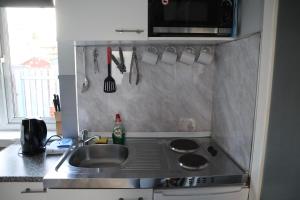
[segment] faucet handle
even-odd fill
[[[81,137],[82,141],[85,141],[87,139],[88,135],[88,130],[87,129],[83,129],[82,131],[81,129]]]

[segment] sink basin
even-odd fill
[[[115,167],[117,167],[121,165],[128,157],[128,149],[127,147],[122,145],[108,144],[104,144],[102,145],[88,145],[80,147],[75,150],[70,157],[69,162],[69,164],[76,167],[93,168]]]

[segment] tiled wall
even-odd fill
[[[113,65],[113,76],[117,83],[117,93],[108,94],[103,92],[103,82],[107,75],[106,50],[106,46],[98,46],[100,73],[94,73],[93,53],[94,47],[87,47],[86,52],[86,61],[87,73],[90,83],[90,89],[84,93],[81,93],[81,87],[83,79],[82,52],[82,47],[77,47],[76,52],[76,60],[78,107],[78,111],[79,129],[87,129],[91,131],[111,131],[113,124],[115,114],[120,112],[124,120],[127,131],[138,132],[138,131],[147,132],[151,131],[155,132],[206,131],[211,131],[212,99],[212,93],[214,73],[214,64],[207,66],[202,74],[198,63],[191,66],[179,63],[172,65],[164,64],[160,62],[155,65],[146,64],[141,62],[141,57],[142,53],[148,47],[144,46],[137,46],[137,49],[140,67],[141,80],[138,86],[134,84],[130,85],[128,80],[130,59],[126,58],[127,69],[127,73],[121,75]],[[184,47],[182,46],[176,46],[179,56]],[[161,54],[166,46],[156,46]],[[201,46],[194,46],[198,55],[199,53]],[[132,48],[130,47],[123,47],[124,51]],[[132,78],[135,80],[135,73]]]
[[[249,169],[253,133],[255,110],[255,106],[257,83],[259,60],[259,55],[260,33],[247,38],[219,45],[216,48],[216,55],[215,59],[216,67],[214,91],[213,104],[212,135],[217,141],[244,169]]]

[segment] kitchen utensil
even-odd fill
[[[121,66],[122,72],[126,72],[126,68],[125,64],[124,59],[123,51],[121,47],[119,47],[119,53],[121,64],[120,62]]]
[[[194,63],[195,59],[195,52],[193,48],[191,47],[187,47],[182,53],[180,58],[180,62],[188,65],[192,65]]]
[[[174,65],[176,63],[177,57],[177,52],[175,47],[166,47],[162,55],[161,61],[165,63],[170,65]]]
[[[82,50],[83,58],[81,59],[83,59],[84,75],[84,82],[83,80],[81,91],[82,93],[88,90],[89,88],[89,81],[87,75],[87,70],[85,60],[86,53],[85,52],[85,47],[83,47]]]
[[[121,47],[119,47],[119,51],[120,63],[119,60],[112,54],[111,56],[113,61],[116,65],[117,67],[120,71],[122,73],[126,72],[126,65],[125,67],[123,52]]]
[[[53,101],[54,107],[56,112],[60,112],[61,111],[60,104],[59,96],[56,94],[52,95],[54,96]]]
[[[139,82],[140,77],[139,72],[138,60],[136,51],[136,47],[133,47],[132,57],[131,62],[129,76],[129,82],[131,85],[131,79],[132,75],[133,65],[135,65],[136,69],[136,86]]]
[[[21,129],[21,137],[22,153],[25,155],[34,155],[39,153],[44,152],[45,149],[44,146],[47,134],[47,128],[45,122],[42,120],[32,118],[30,119],[24,119],[22,120]]]
[[[56,94],[57,103],[58,111],[59,113],[61,111],[60,100],[59,96],[60,95]]]
[[[142,62],[147,63],[153,65],[155,65],[157,63],[158,57],[158,52],[157,48],[153,47],[148,48],[146,51],[143,52],[142,61]]]
[[[107,93],[111,93],[116,92],[116,85],[115,81],[111,75],[111,49],[109,46],[107,49],[107,57],[108,71],[108,75],[107,77],[104,81],[104,92]]]
[[[99,54],[97,48],[95,48],[93,52],[94,62],[94,72],[95,74],[100,71],[99,68],[98,58]]]
[[[53,96],[53,103],[55,110],[56,113],[58,110],[57,102],[55,93]]]
[[[200,54],[197,60],[197,62],[205,65],[208,65],[212,63],[214,57],[212,48],[206,47],[204,48],[202,48],[200,52]]]

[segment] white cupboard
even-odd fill
[[[41,182],[1,182],[0,185],[0,200],[44,200],[48,199],[46,197],[47,193],[43,190],[43,183]]]
[[[57,29],[57,37],[58,41],[68,40],[75,41],[94,41],[127,40],[147,40],[148,19],[147,0],[83,0],[57,0],[56,3]]]
[[[153,198],[153,190],[151,189],[48,189],[47,194],[47,200],[67,199],[78,200],[94,199],[109,200],[152,200]]]

